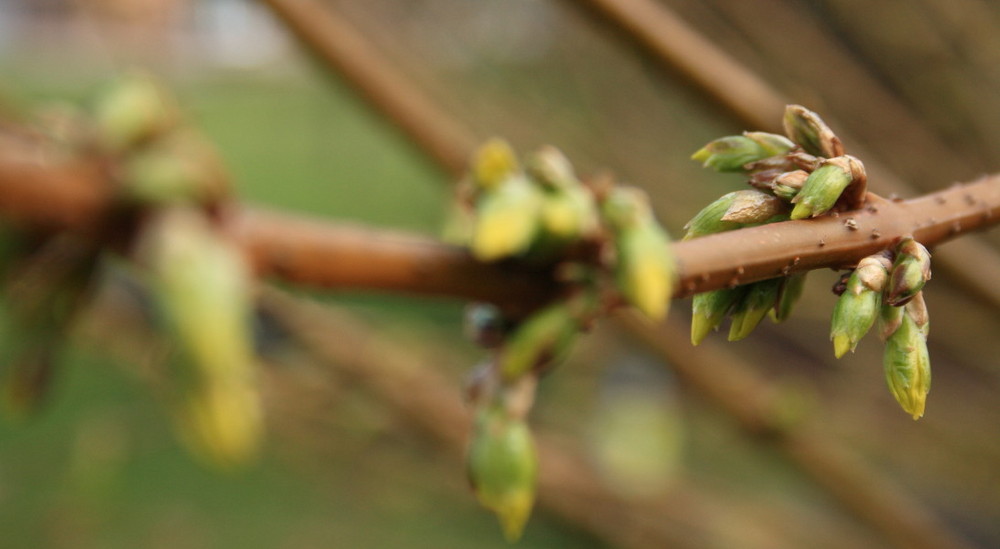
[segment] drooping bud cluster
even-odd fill
[[[493,352],[489,360],[477,370],[469,391],[476,418],[468,454],[468,473],[478,500],[497,515],[509,540],[520,536],[534,501],[536,462],[530,432],[525,421],[539,376],[566,358],[579,336],[605,308],[604,302],[620,299],[655,320],[665,317],[674,285],[675,267],[667,234],[656,221],[646,195],[633,188],[614,186],[597,189],[580,181],[568,159],[554,147],[544,147],[527,157],[523,166],[507,143],[492,139],[474,154],[471,178],[459,185],[457,206],[448,225],[449,240],[468,245],[473,256],[484,261],[519,260],[538,266],[550,266],[564,289],[555,298],[522,318],[507,319],[493,305],[473,305],[467,312],[467,330],[471,339]],[[744,201],[732,214],[742,218],[768,208],[767,204]]]
[[[785,136],[763,132],[748,132],[715,140],[696,152],[692,158],[717,171],[743,173],[754,189],[731,192],[714,201],[698,213],[686,226],[684,240],[769,223],[819,216],[836,209],[854,209],[862,204],[866,191],[866,177],[862,162],[845,154],[840,141],[818,115],[798,105],[791,105],[786,108],[784,119]],[[747,337],[767,313],[777,322],[787,319],[795,302],[801,294],[805,279],[805,274],[796,274],[694,295],[691,340],[696,346],[728,316],[733,318],[728,339],[732,341]]]
[[[849,350],[853,351],[859,341],[877,321],[880,337],[885,343],[883,366],[890,391],[905,411],[917,419],[923,415],[927,395],[930,389],[930,367],[926,341],[929,330],[929,318],[922,292],[923,285],[930,279],[930,255],[923,246],[911,238],[905,238],[892,250],[864,258],[850,275],[834,309],[831,332],[835,354],[839,358]]]

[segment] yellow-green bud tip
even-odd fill
[[[481,146],[475,151],[472,163],[473,172],[476,183],[483,189],[495,189],[506,179],[514,174],[519,168],[517,157],[509,143],[501,138],[492,138]]]
[[[835,334],[832,338],[835,353],[835,357],[839,359],[849,351],[853,351],[854,347],[849,336],[845,334]]]

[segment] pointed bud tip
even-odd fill
[[[845,334],[835,334],[832,338],[835,356],[838,359],[845,355],[849,351],[853,351],[855,346],[852,343],[849,336]]]

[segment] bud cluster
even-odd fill
[[[877,323],[880,337],[885,343],[883,363],[887,382],[890,391],[905,411],[917,419],[923,415],[927,395],[930,389],[930,367],[926,341],[929,331],[929,318],[922,292],[923,285],[930,279],[930,255],[923,246],[911,238],[905,238],[892,250],[864,258],[849,276],[833,312],[831,333],[835,354],[839,358],[849,350],[853,351],[862,337]]]
[[[569,160],[554,147],[543,147],[520,161],[506,142],[494,138],[478,149],[473,157],[470,177],[458,185],[456,206],[446,229],[450,240],[468,246],[472,255],[482,261],[520,260],[537,266],[550,266],[564,289],[560,296],[520,319],[507,319],[492,305],[471,305],[466,318],[470,338],[493,352],[490,359],[478,369],[469,394],[477,413],[466,465],[479,502],[496,513],[508,538],[518,537],[527,521],[534,497],[535,455],[525,417],[531,405],[538,377],[565,358],[580,335],[605,308],[604,302],[622,300],[657,321],[666,315],[675,280],[675,265],[668,235],[657,223],[646,195],[633,187],[586,185],[578,178]],[[752,217],[774,205],[744,199],[732,210],[737,219]]]

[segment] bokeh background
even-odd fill
[[[102,321],[96,313],[80,329],[46,410],[28,422],[0,424],[0,547],[117,548],[505,547],[493,517],[479,508],[465,485],[460,452],[438,440],[363,379],[345,375],[279,332],[265,354],[270,435],[262,463],[245,471],[221,474],[205,468],[181,449],[143,374],[111,345],[92,338]],[[243,0],[0,0],[0,116],[21,116],[47,101],[87,104],[105,81],[134,66],[146,67],[170,83],[191,122],[215,143],[245,201],[310,215],[435,235],[447,206],[450,178],[341,79],[315,64],[260,3]],[[701,205],[741,185],[739,178],[706,172],[687,158],[709,139],[749,129],[725,106],[644,50],[585,2],[533,0],[325,0],[419,91],[480,138],[502,134],[523,152],[547,142],[561,146],[584,174],[606,170],[649,191],[663,224],[675,235]],[[855,146],[922,193],[1000,170],[1000,5],[988,0],[765,0],[665,0],[659,4],[792,100],[819,112]],[[624,500],[676,502],[664,525],[693,547],[883,547],[891,542],[790,459],[788,448],[747,430],[654,354],[608,323],[585,340],[564,366],[544,380],[533,422],[589,465],[597,483]],[[879,343],[865,340],[854,354],[835,362],[827,337],[835,272],[815,272],[790,323],[762,325],[751,339],[726,346],[728,365],[754,379],[746,390],[776,395],[798,420],[795,428],[851,454],[862,468],[915,500],[971,546],[1000,546],[1000,305],[939,271],[926,290],[934,326],[930,343],[935,382],[925,417],[916,423],[900,410],[884,386]],[[362,320],[372,336],[435,373],[459,400],[464,372],[483,355],[461,338],[462,303],[408,297],[297,291]],[[656,547],[647,540],[604,534],[586,520],[542,508],[529,525],[521,547]],[[987,253],[998,254],[999,231],[976,236]],[[689,347],[689,360],[718,360],[716,354]],[[687,300],[670,313],[683,332]],[[968,257],[963,269],[984,269],[982,258]],[[723,345],[721,333],[705,346]]]

